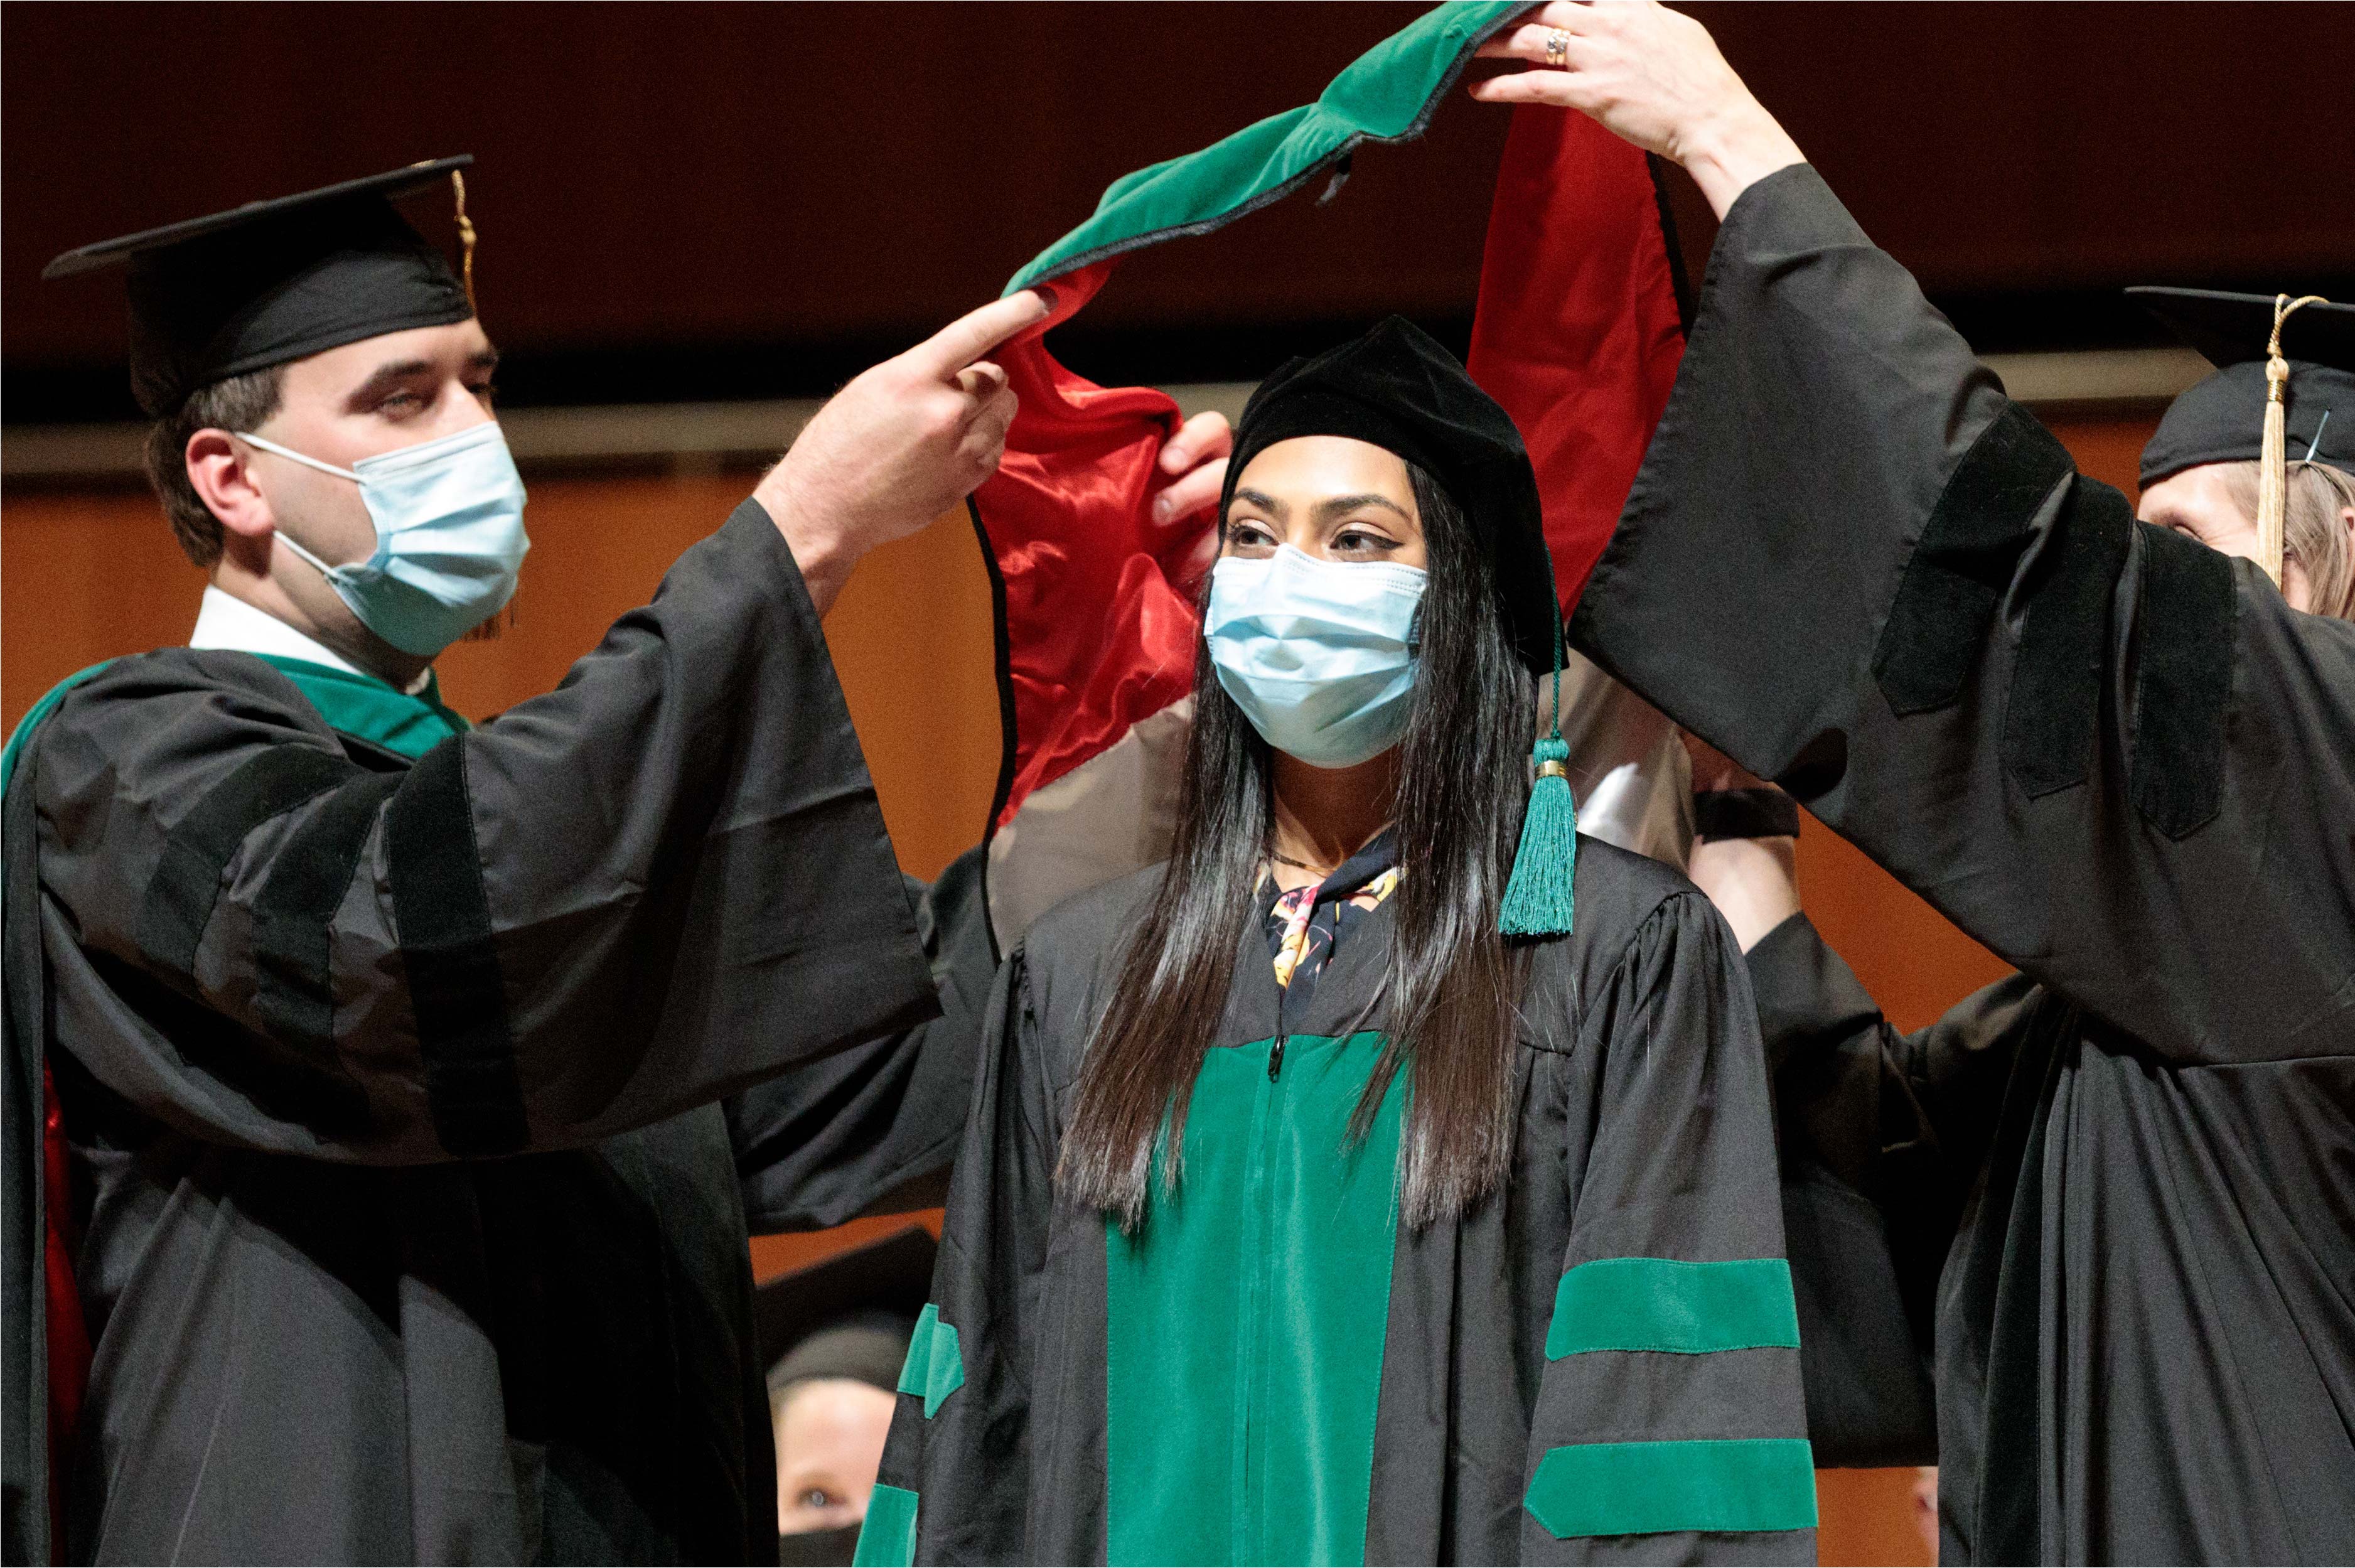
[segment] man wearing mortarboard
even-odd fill
[[[182,545],[211,579],[192,645],[113,661],[43,700],[9,747],[6,798],[5,1554],[9,1561],[749,1561],[774,1552],[769,1428],[752,1327],[746,1230],[835,1222],[945,1167],[969,1098],[977,1007],[994,965],[970,861],[914,900],[896,864],[818,624],[856,559],[953,506],[995,468],[1015,403],[988,352],[1044,313],[1029,293],[991,304],[850,382],[732,516],[550,692],[473,730],[439,702],[432,658],[508,603],[525,549],[522,487],[489,403],[494,353],[472,305],[473,241],[456,157],[85,248],[48,272],[128,263],[133,389],[155,424],[150,470]],[[445,180],[457,188],[464,277],[393,209],[392,198]]]
[[[2355,497],[2355,309],[2290,294],[2252,300],[2168,290],[2146,298],[2221,368],[2174,404],[2145,453],[2141,507],[2084,475],[1857,225],[1691,20],[1651,5],[1547,5],[1500,48],[1537,68],[1476,86],[1479,97],[1569,105],[1689,168],[1723,221],[1675,391],[1571,632],[1598,663],[1748,771],[1775,782],[2020,973],[1917,1037],[1897,1037],[1800,916],[1746,930],[1783,1118],[1786,1211],[1818,1464],[1914,1462],[1935,1428],[1945,1562],[2355,1562],[2355,625],[2344,616]]]

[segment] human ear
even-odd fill
[[[274,514],[266,496],[253,481],[246,455],[228,432],[208,428],[191,434],[183,457],[192,488],[227,530],[244,538],[267,540],[275,530]]]

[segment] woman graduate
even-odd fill
[[[1559,667],[1559,623],[1532,471],[1510,421],[1426,335],[1395,319],[1360,340],[1279,371],[1251,400],[1237,438],[1207,604],[1178,837],[1170,861],[1071,901],[1036,924],[1000,972],[978,1096],[953,1188],[938,1275],[910,1357],[859,1561],[1295,1563],[1811,1560],[1815,1508],[1763,1060],[1738,952],[1705,898],[1658,863],[1573,837],[1558,737],[1540,740],[1530,795],[1532,673]]]

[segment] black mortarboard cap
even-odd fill
[[[938,1244],[922,1225],[912,1225],[886,1238],[773,1278],[757,1287],[754,1307],[755,1335],[773,1391],[807,1377],[842,1377],[865,1381],[890,1392],[896,1387],[914,1327],[929,1295]]]
[[[1518,430],[1503,409],[1474,382],[1459,361],[1425,332],[1394,315],[1361,337],[1316,357],[1292,360],[1263,382],[1249,400],[1237,429],[1220,507],[1222,518],[1241,473],[1259,452],[1282,441],[1316,434],[1355,438],[1391,451],[1431,475],[1464,511],[1488,550],[1497,598],[1514,649],[1540,676],[1555,669],[1559,611],[1535,474]]]
[[[2208,464],[2261,461],[2267,391],[2265,368],[2275,308],[2275,296],[2192,289],[2138,287],[2126,291],[2218,368],[2173,401],[2141,456],[2140,483],[2147,487],[2188,468]],[[2355,305],[2318,302],[2302,306],[2283,322],[2281,346],[2289,371],[2284,396],[2284,443],[2289,461],[2315,460],[2355,469]]]
[[[392,200],[455,176],[474,160],[463,154],[159,228],[67,251],[44,269],[45,280],[127,262],[132,387],[141,408],[155,418],[167,415],[203,386],[385,333],[463,321],[474,314],[468,293],[442,253],[398,215]]]

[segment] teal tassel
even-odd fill
[[[1538,741],[1532,754],[1539,773],[1531,791],[1517,855],[1500,912],[1499,929],[1508,936],[1529,937],[1570,933],[1573,922],[1577,820],[1575,802],[1567,777],[1568,746],[1558,731]]]

